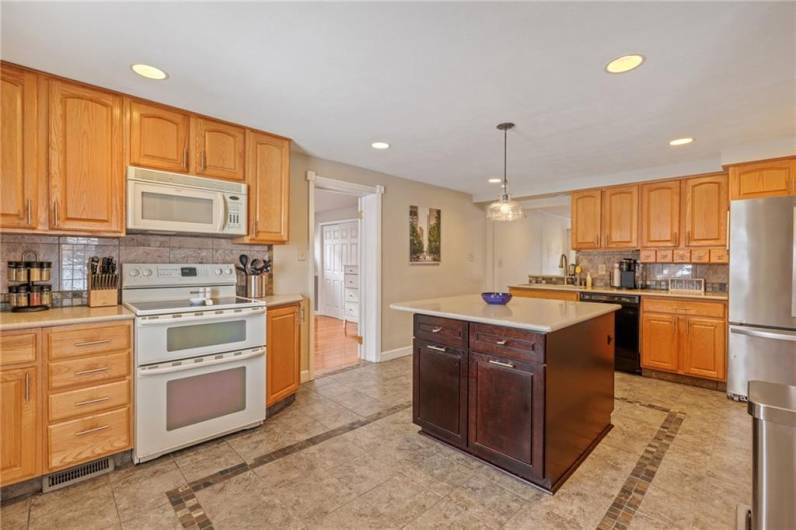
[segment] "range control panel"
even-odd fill
[[[236,273],[234,265],[230,264],[122,264],[122,288],[140,287],[169,286],[208,285],[234,285],[236,281]]]

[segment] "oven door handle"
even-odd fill
[[[211,366],[215,366],[263,356],[265,352],[265,348],[260,348],[255,351],[242,355],[229,357],[221,359],[212,359],[201,362],[187,362],[177,366],[166,366],[159,368],[155,368],[138,370],[138,376],[144,376],[157,375],[180,372],[192,370]]]
[[[136,319],[136,325],[142,327],[168,326],[188,322],[210,322],[222,320],[229,320],[235,317],[245,318],[262,315],[266,313],[266,307],[255,309],[248,309],[238,313],[233,310],[222,310],[223,314],[214,314],[207,316],[188,316],[176,318]],[[212,313],[211,309],[205,313]]]

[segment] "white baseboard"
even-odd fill
[[[303,383],[310,381],[310,375],[309,370],[301,370],[300,375],[300,382]]]
[[[386,351],[380,353],[379,362],[387,361],[401,357],[407,356],[412,354],[412,345],[398,348],[392,350]]]

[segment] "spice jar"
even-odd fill
[[[18,266],[15,270],[15,281],[20,282],[24,282],[28,281],[28,266],[32,264],[32,262],[18,262]]]
[[[38,263],[39,265],[41,281],[51,281],[52,266],[52,262],[45,261]]]
[[[17,306],[17,301],[18,291],[17,286],[8,286],[8,303],[12,308]]]
[[[33,285],[30,287],[29,302],[29,306],[37,306],[42,305],[42,286],[38,285]]]
[[[27,269],[28,277],[30,281],[41,281],[41,270],[39,266],[39,262],[24,262],[25,268]]]
[[[7,277],[8,281],[13,282],[18,281],[16,276],[18,268],[22,267],[21,262],[15,261],[8,261],[7,264]]]
[[[50,285],[42,285],[41,305],[52,306],[52,291]]]
[[[20,285],[22,286],[17,286],[16,307],[25,307],[29,305],[28,292],[28,285]]]

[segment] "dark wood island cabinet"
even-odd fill
[[[413,419],[422,432],[531,482],[549,492],[555,492],[610,429],[614,398],[613,345],[614,313],[610,311],[546,333],[511,327],[415,313],[414,317],[413,372]],[[533,303],[573,304],[577,302],[523,301]]]

